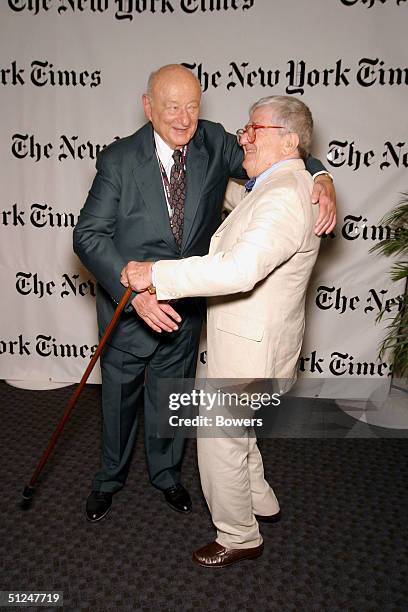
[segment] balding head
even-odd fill
[[[191,71],[181,64],[169,64],[164,66],[163,66],[150,74],[147,85],[147,90],[146,94],[151,97],[154,89],[167,83],[176,81],[190,83],[192,87],[196,87],[201,96],[201,89],[200,84],[196,76]]]
[[[143,97],[143,104],[146,116],[152,123],[155,130],[172,149],[179,148],[190,141],[197,128],[201,95],[200,83],[190,70],[179,64],[169,64],[158,69],[150,75],[146,94]]]

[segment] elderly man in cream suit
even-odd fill
[[[294,380],[304,331],[306,289],[319,248],[319,238],[313,233],[318,210],[311,206],[312,178],[305,168],[303,159],[310,149],[313,122],[309,109],[300,100],[285,96],[274,96],[260,100],[251,107],[249,123],[236,134],[245,153],[244,168],[252,180],[248,182],[240,202],[213,235],[208,256],[160,262],[152,263],[131,262],[122,271],[121,279],[124,286],[131,285],[135,291],[156,291],[159,300],[171,300],[188,296],[213,296],[208,300],[207,341],[208,378],[281,379]],[[206,567],[223,567],[244,559],[254,559],[262,554],[263,542],[259,530],[259,522],[274,522],[279,516],[280,510],[276,496],[264,477],[262,459],[255,439],[248,431],[239,437],[225,431],[221,437],[200,437],[197,442],[199,465],[202,486],[217,532],[216,540],[195,552],[192,559]]]

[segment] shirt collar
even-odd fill
[[[158,155],[165,169],[172,160],[173,150],[161,137],[155,130],[154,132],[154,137],[156,149]]]
[[[254,185],[252,189],[254,189],[260,185],[263,181],[265,181],[268,176],[281,166],[293,161],[295,159],[299,159],[297,158],[292,158],[290,159],[282,160],[280,161],[275,163],[260,174],[256,177],[256,180]]]

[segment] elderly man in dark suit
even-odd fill
[[[130,261],[174,259],[207,254],[211,237],[221,222],[221,207],[229,178],[247,178],[242,166],[243,154],[235,136],[226,132],[221,125],[198,119],[201,95],[200,83],[189,70],[180,65],[168,65],[151,74],[143,103],[148,122],[134,134],[110,145],[98,156],[96,176],[74,232],[74,250],[98,281],[97,308],[99,330],[104,330],[123,292],[120,280],[121,269]],[[155,295],[147,291],[132,296],[101,358],[103,423],[102,462],[100,471],[95,475],[86,508],[87,519],[93,522],[102,519],[111,508],[112,495],[125,484],[137,429],[137,409],[144,392],[145,442],[150,480],[154,486],[163,491],[165,499],[174,510],[185,513],[191,512],[191,499],[179,480],[184,440],[177,432],[171,440],[158,437],[159,403],[157,399],[160,378],[182,379],[194,377],[199,340],[204,311],[203,304],[196,298],[180,299],[174,306],[158,302]],[[320,215],[316,227],[317,234],[333,229],[335,218],[334,190],[330,176],[319,174],[315,182],[314,201],[320,200]],[[306,166],[311,173],[324,173],[324,168],[318,160],[309,157]]]

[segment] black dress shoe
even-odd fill
[[[163,491],[165,499],[167,503],[172,509],[182,513],[190,513],[192,509],[192,503],[189,494],[185,488],[181,484],[177,484],[176,486],[168,488]]]
[[[281,518],[281,511],[279,510],[278,512],[272,515],[259,515],[255,514],[255,517],[258,522],[265,523],[274,523],[278,522]]]
[[[108,492],[92,491],[87,499],[86,508],[86,515],[87,519],[91,522],[96,522],[102,519],[107,515],[111,508],[112,498],[112,493]]]

